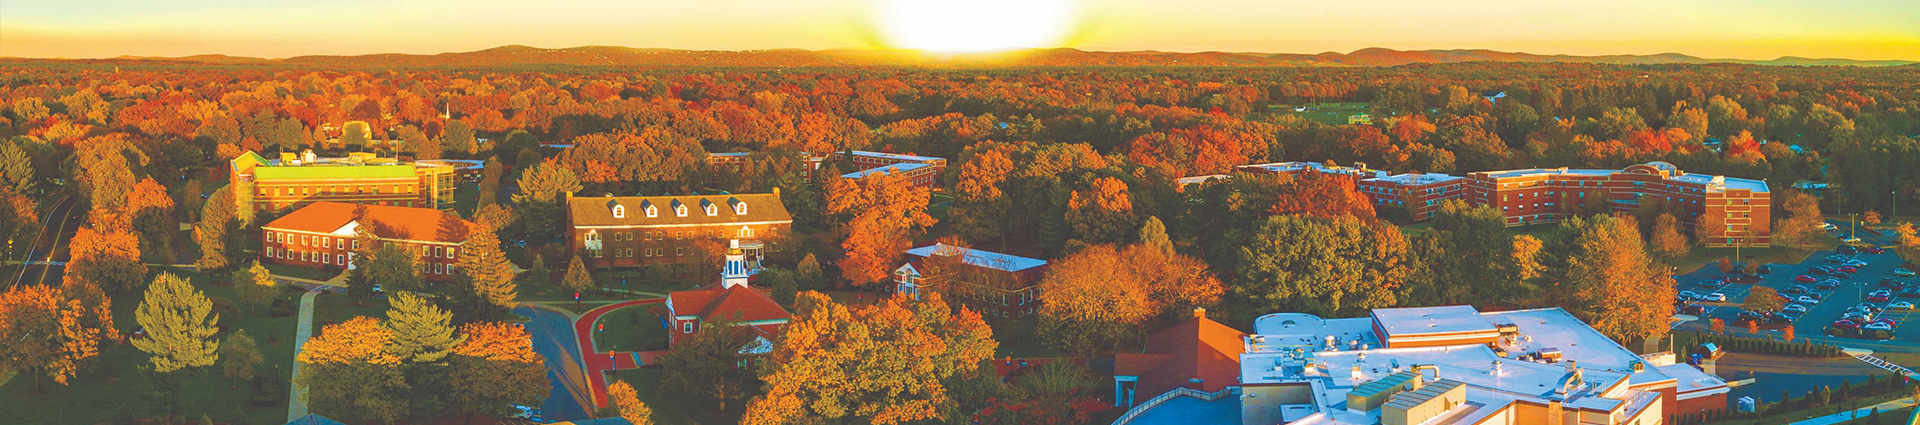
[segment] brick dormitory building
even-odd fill
[[[368,153],[353,153],[343,158],[318,157],[310,150],[300,154],[284,153],[277,159],[268,159],[250,151],[230,160],[231,182],[252,182],[254,189],[253,201],[257,210],[265,212],[286,212],[314,202],[328,201],[360,204],[447,209],[452,207],[457,168],[447,163],[426,162],[405,163],[393,158],[380,158]]]
[[[917,186],[931,188],[936,187],[940,174],[944,171],[947,162],[946,158],[856,150],[832,153],[828,156],[814,156],[800,152],[794,159],[805,163],[803,173],[810,178],[812,172],[820,168],[821,163],[831,158],[844,159],[857,170],[842,174],[842,178],[859,179],[878,174],[889,174],[902,176],[905,180]],[[739,168],[767,154],[748,152],[710,153],[708,162],[711,166]]]
[[[356,251],[362,249],[360,235],[370,232],[371,240],[381,244],[400,244],[404,249],[417,253],[422,277],[432,280],[446,280],[452,277],[460,249],[467,240],[468,222],[449,212],[428,208],[352,204],[337,202],[313,202],[262,226],[262,249],[260,254],[262,262],[329,270],[345,270],[353,267]]]
[[[1557,222],[1575,214],[1601,212],[1632,212],[1647,202],[1662,202],[1703,245],[1711,247],[1762,247],[1770,245],[1770,191],[1766,181],[1700,174],[1688,174],[1669,163],[1656,161],[1615,170],[1556,168],[1538,168],[1474,172],[1464,177],[1435,173],[1392,174],[1367,168],[1365,164],[1346,166],[1297,161],[1238,166],[1236,170],[1243,173],[1301,176],[1308,172],[1349,177],[1358,192],[1368,197],[1376,208],[1404,208],[1413,221],[1429,220],[1442,202],[1459,198],[1470,205],[1494,207],[1502,212],[1508,227]],[[1182,178],[1180,184],[1187,185],[1230,176],[1214,175]]]
[[[580,257],[585,265],[596,268],[633,267],[680,262],[699,257],[699,250],[715,248],[732,239],[741,239],[740,246],[750,262],[757,263],[766,252],[777,251],[783,239],[791,230],[792,219],[776,191],[772,193],[629,197],[567,197],[566,204],[569,227],[568,246],[571,253]]]

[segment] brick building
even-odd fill
[[[1440,174],[1410,173],[1361,179],[1356,182],[1356,189],[1371,200],[1377,209],[1381,208],[1394,207],[1405,209],[1413,221],[1422,221],[1432,218],[1441,203],[1448,200],[1461,199],[1466,194],[1467,180],[1463,177]]]
[[[936,243],[932,245],[906,250],[910,261],[894,270],[895,293],[918,299],[923,291],[939,292],[949,300],[957,299],[962,304],[988,317],[1017,318],[1031,314],[1039,304],[1041,295],[1038,284],[1048,262],[1043,260]]]
[[[791,230],[792,219],[776,191],[772,193],[634,197],[567,197],[566,206],[569,226],[568,245],[570,253],[580,256],[587,266],[597,268],[632,267],[679,262],[699,258],[702,249],[716,249],[730,239],[740,239],[748,261],[756,263],[766,252],[779,250],[779,245]]]
[[[1685,173],[1665,161],[1628,166],[1622,170],[1570,169],[1529,169],[1477,172],[1469,174],[1469,203],[1492,206],[1503,212],[1508,226],[1556,222],[1570,215],[1600,212],[1632,212],[1646,203],[1658,203],[1675,214],[1686,230],[1708,247],[1763,247],[1770,245],[1770,192],[1766,181]]]
[[[843,174],[844,178],[859,179],[879,173],[902,175],[916,186],[932,188],[937,186],[939,176],[946,166],[946,159],[934,157],[854,150],[845,152],[834,152],[835,156],[845,159],[854,164],[859,171]]]
[[[324,201],[374,205],[447,209],[452,208],[457,168],[444,164],[422,163],[402,163],[392,158],[378,158],[368,153],[354,153],[344,158],[320,158],[308,151],[298,155],[287,153],[272,161],[250,151],[230,161],[231,182],[252,182],[254,187],[254,203],[257,210],[267,212],[286,212],[311,203]]]
[[[750,278],[759,271],[758,266],[749,262],[739,240],[729,240],[719,282],[696,290],[670,292],[666,302],[668,314],[660,319],[668,332],[670,348],[698,331],[701,327],[711,323],[730,323],[735,326],[744,326],[753,332],[756,338],[743,352],[762,354],[769,352],[781,329],[790,320],[790,314],[771,297],[768,290],[750,286]]]
[[[262,247],[260,258],[262,262],[331,270],[345,270],[353,267],[354,251],[362,248],[358,236],[368,232],[374,242],[383,244],[396,243],[408,250],[419,253],[422,276],[433,281],[450,279],[455,267],[459,250],[466,241],[469,223],[455,215],[438,209],[374,205],[363,205],[335,202],[314,202],[301,207],[262,226]]]

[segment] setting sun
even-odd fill
[[[1053,47],[1062,40],[1071,24],[1072,0],[987,0],[965,1],[931,0],[882,0],[878,20],[884,35],[893,47],[940,52],[982,52],[1024,48]]]

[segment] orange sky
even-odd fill
[[[1070,47],[1092,50],[1226,51],[1312,53],[1379,47],[1402,49],[1474,48],[1549,54],[1647,54],[1672,52],[1712,58],[1767,59],[1785,56],[1920,60],[1920,0],[1787,1],[1783,0],[1614,0],[1601,2],[1492,0],[1334,2],[1286,0],[973,0],[965,2],[914,0],[716,0],[677,2],[654,0],[514,1],[499,0],[205,0],[183,1],[109,0],[0,1],[0,56],[49,57],[177,56],[212,53],[266,57],[318,54],[427,53],[476,50],[510,44],[552,47],[591,45],[707,49],[923,47],[935,48]],[[893,13],[904,6],[928,6],[942,10],[918,21]],[[1040,4],[1065,10],[1061,18],[1033,19]],[[1038,35],[1001,40],[1007,33]]]

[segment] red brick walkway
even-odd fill
[[[592,401],[595,408],[606,407],[607,372],[614,370],[632,369],[651,362],[660,355],[664,355],[666,351],[628,352],[597,352],[595,348],[593,326],[599,317],[609,312],[622,308],[639,305],[664,303],[666,299],[649,299],[622,302],[599,307],[582,314],[575,322],[576,334],[584,362],[591,389]]]

